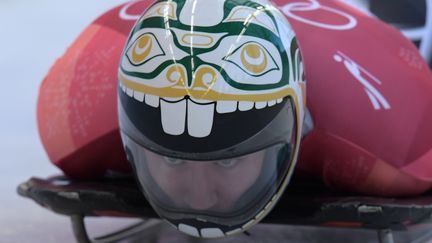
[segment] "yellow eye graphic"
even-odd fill
[[[251,43],[244,46],[241,51],[241,61],[244,67],[249,71],[255,74],[258,74],[263,72],[267,66],[268,65],[267,56],[263,48],[256,44]]]
[[[142,35],[136,40],[133,43],[129,48],[126,54],[131,64],[136,66],[141,65],[158,56],[165,55],[159,43],[153,34],[147,33]]]
[[[244,44],[225,57],[225,60],[230,62],[234,64],[240,68],[247,73],[253,76],[260,76],[271,71],[279,69],[273,58],[267,50],[263,46],[258,43],[254,42],[249,42]]]

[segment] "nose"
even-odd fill
[[[203,162],[190,162],[194,164],[190,166],[190,169],[188,187],[184,196],[184,200],[187,205],[192,209],[197,210],[204,210],[209,209],[216,206],[218,202],[217,190],[216,184],[212,175],[212,171],[209,165]]]

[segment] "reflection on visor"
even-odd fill
[[[171,220],[198,219],[205,221],[229,226],[242,223],[258,214],[275,193],[289,168],[291,149],[288,144],[280,144],[255,152],[241,156],[227,159],[207,161],[194,161],[169,157],[157,154],[140,146],[123,134],[123,138],[126,146],[130,150],[133,162],[139,181],[145,192],[147,198],[160,215]]]

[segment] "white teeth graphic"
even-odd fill
[[[251,110],[254,106],[254,102],[248,101],[240,101],[239,104],[239,110],[242,111],[246,111]]]
[[[161,120],[163,129],[165,133],[172,135],[179,135],[183,134],[185,129],[186,107],[186,99],[175,103],[171,103],[161,99],[160,101],[161,111]],[[147,97],[149,95],[146,95],[146,99]]]
[[[145,97],[145,102],[146,104],[155,108],[157,108],[159,105],[159,97],[157,96],[152,95],[148,94],[146,94]]]
[[[201,229],[201,235],[206,238],[214,238],[223,237],[224,235],[223,231],[221,229],[217,228],[205,228]]]
[[[218,101],[216,107],[217,114],[218,113],[222,114],[225,113],[229,113],[233,112],[237,110],[237,102],[235,101]]]
[[[189,135],[195,137],[200,138],[208,136],[211,132],[213,124],[214,113],[215,105],[214,103],[203,105],[197,104],[190,100],[188,100],[187,119],[187,124]]]
[[[133,90],[128,88],[126,90],[127,95],[131,97],[133,97]]]
[[[184,233],[192,236],[198,237],[200,236],[197,228],[195,228],[195,227],[184,224],[179,224],[178,227],[179,230]]]
[[[267,106],[267,102],[256,102],[255,104],[255,108],[258,109],[262,109],[266,107]]]
[[[276,104],[276,100],[271,100],[273,101],[268,101],[268,106],[270,107],[275,105]]]
[[[172,135],[182,135],[186,130],[186,126],[189,135],[198,138],[202,138],[210,135],[213,126],[214,114],[215,111],[220,114],[236,112],[236,110],[243,111],[247,111],[253,109],[262,109],[268,106],[272,106],[283,101],[282,98],[275,100],[255,102],[247,101],[218,101],[216,102],[208,100],[194,99],[185,99],[181,97],[174,98],[166,97],[161,98],[155,95],[147,94],[125,87],[125,85],[120,84],[121,89],[129,96],[152,107],[157,108],[160,106],[162,127],[165,133]]]
[[[144,98],[144,93],[136,91],[135,90],[133,95],[135,99],[141,102],[143,102]]]
[[[240,111],[244,111],[251,110],[254,106],[254,102],[244,101],[240,101],[238,107]]]

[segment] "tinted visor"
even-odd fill
[[[192,219],[230,227],[246,223],[260,213],[271,200],[288,174],[291,163],[293,147],[288,143],[280,143],[264,149],[240,156],[217,160],[203,161],[196,161],[164,156],[153,152],[140,145],[126,135],[122,134],[130,162],[133,164],[136,176],[149,201],[160,216],[172,222],[184,222],[184,220]]]
[[[281,102],[265,109],[254,109],[250,111],[243,111],[215,118],[215,125],[211,136],[203,138],[196,138],[167,135],[154,136],[162,129],[145,122],[150,111],[141,112],[142,122],[137,122],[139,117],[130,117],[128,111],[130,103],[119,102],[119,114],[123,143],[137,179],[148,200],[159,215],[179,227],[182,223],[195,227],[216,227],[225,232],[240,228],[252,220],[257,221],[270,210],[276,200],[272,200],[276,193],[280,193],[288,179],[293,165],[293,156],[297,146],[297,120],[291,99],[287,97]],[[254,129],[247,130],[248,125]],[[240,135],[242,140],[236,140]],[[172,141],[178,141],[175,145]]]

